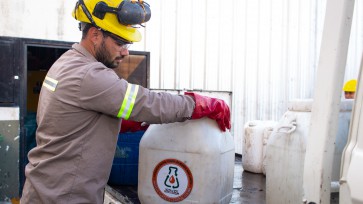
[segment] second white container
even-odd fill
[[[306,147],[310,126],[312,100],[302,100],[300,101],[294,101],[289,104],[289,109],[283,116],[279,123],[271,134],[270,138],[267,145],[266,154],[266,203],[270,204],[279,203],[301,203],[303,195],[303,175]],[[352,101],[341,101],[339,120],[338,132],[336,136],[335,151],[332,167],[332,182],[339,181],[340,169],[340,163],[342,151],[346,143],[349,130],[350,117],[352,106]],[[313,140],[315,138],[308,138]]]
[[[242,152],[242,166],[244,170],[255,173],[263,173],[264,171],[263,161],[265,156],[265,152],[267,141],[269,136],[268,132],[271,132],[273,128],[277,123],[276,121],[272,121],[254,120],[255,121],[250,121],[245,124],[244,129],[244,135],[242,147],[243,151]]]

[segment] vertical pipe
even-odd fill
[[[310,131],[307,143],[306,154],[304,166],[304,175],[303,179],[304,195],[303,201],[308,203],[312,202],[317,203],[330,203],[330,192],[332,165],[334,150],[334,143],[337,132],[339,108],[340,104],[341,88],[343,84],[349,41],[354,4],[354,0],[327,0],[325,20],[321,48],[314,93],[314,101],[312,111]]]

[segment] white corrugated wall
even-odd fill
[[[313,94],[313,88],[318,60],[324,17],[326,0],[233,0],[229,1],[209,0],[147,0],[152,10],[152,18],[145,29],[141,29],[144,37],[142,41],[133,45],[130,49],[151,51],[150,84],[152,89],[188,89],[232,92],[232,132],[235,138],[237,153],[242,153],[243,124],[250,120],[278,120],[285,111],[289,100],[297,98],[311,98]],[[0,0],[0,36],[7,36],[37,38],[55,40],[79,41],[81,34],[77,29],[77,23],[70,15],[76,1],[64,0],[60,1],[38,0],[27,1],[23,0],[14,0],[10,1]],[[363,49],[363,0],[355,0],[356,4],[345,76],[346,80],[356,77]]]
[[[313,98],[313,88],[318,61],[325,11],[325,1],[317,0],[292,1],[288,0],[234,0],[226,2],[215,0],[192,1],[148,0],[152,7],[153,15],[145,30],[145,49],[151,51],[151,87],[163,89],[187,89],[225,91],[232,91],[232,104],[233,132],[235,139],[237,153],[242,153],[243,124],[250,120],[278,120],[286,110],[288,101],[294,99]],[[345,80],[356,77],[363,49],[363,0],[357,0],[353,23],[352,34],[347,65]]]

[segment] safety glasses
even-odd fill
[[[114,34],[111,33],[107,31],[102,30],[102,31],[104,35],[109,37],[113,39],[117,45],[123,48],[124,49],[128,49],[130,47],[131,43],[119,37]]]

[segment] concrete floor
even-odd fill
[[[248,172],[243,170],[241,157],[236,156],[234,177],[233,190],[232,198],[230,202],[232,204],[264,204],[266,203],[265,199],[266,195],[266,180],[264,174],[257,174]]]

